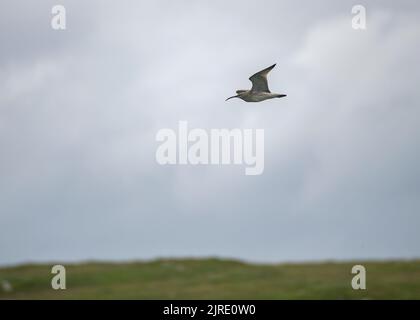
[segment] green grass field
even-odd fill
[[[174,260],[170,259],[147,262],[123,263],[93,263],[66,265],[66,290],[52,290],[51,285],[51,268],[53,264],[43,265],[26,265],[0,269],[0,299],[420,299],[420,261],[366,262],[283,264],[272,265],[252,264],[229,260],[209,259],[190,259]],[[351,289],[351,269],[354,264],[363,264],[366,268],[367,290],[356,290]],[[5,288],[5,283],[10,284],[10,288]]]

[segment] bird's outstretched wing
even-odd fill
[[[258,92],[266,92],[270,93],[268,86],[267,79],[267,75],[276,65],[277,64],[273,64],[273,65],[252,75],[249,79],[252,83],[252,87],[251,91]]]

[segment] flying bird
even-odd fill
[[[251,90],[236,90],[237,95],[227,98],[226,101],[232,98],[239,98],[247,102],[258,102],[263,101],[268,99],[285,97],[287,95],[283,94],[271,93],[268,87],[267,74],[277,65],[273,63],[273,65],[254,74],[248,79],[252,82],[252,86]]]

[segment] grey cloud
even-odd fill
[[[362,32],[351,29],[351,1],[296,4],[292,1],[248,2],[132,2],[66,1],[68,30],[62,33],[52,31],[49,26],[51,1],[30,4],[8,1],[1,4],[0,53],[0,177],[0,263],[15,263],[24,261],[151,258],[159,256],[192,256],[215,255],[263,261],[358,258],[415,257],[420,255],[418,228],[420,223],[418,194],[420,187],[418,140],[419,94],[416,85],[419,81],[419,6],[409,2],[396,3],[388,1],[368,5],[368,29]],[[176,128],[179,120],[188,120],[190,127],[215,128],[264,128],[266,139],[265,173],[255,177],[244,176],[242,167],[160,166],[155,162],[155,132],[162,127]],[[223,101],[236,89],[249,87],[248,75],[274,62],[279,63],[270,75],[271,88],[288,94],[288,98],[256,105]]]

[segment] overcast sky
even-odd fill
[[[159,257],[216,256],[268,262],[335,259],[420,258],[420,63],[420,4],[415,1],[242,1],[30,1],[2,0],[0,8],[0,265],[34,261],[104,259],[147,259]],[[187,120],[189,126],[209,130],[213,128],[263,128],[265,132],[265,170],[261,176],[244,176],[244,166],[160,166],[155,162],[156,134],[160,128],[177,128],[179,120]],[[236,89],[250,88],[249,75],[274,63],[278,64],[269,75],[270,89],[289,96],[254,104],[235,99],[224,102]],[[67,30],[59,31],[51,29],[51,7],[61,3],[67,8]],[[353,30],[351,9],[354,4],[364,4],[367,11],[367,30]]]

